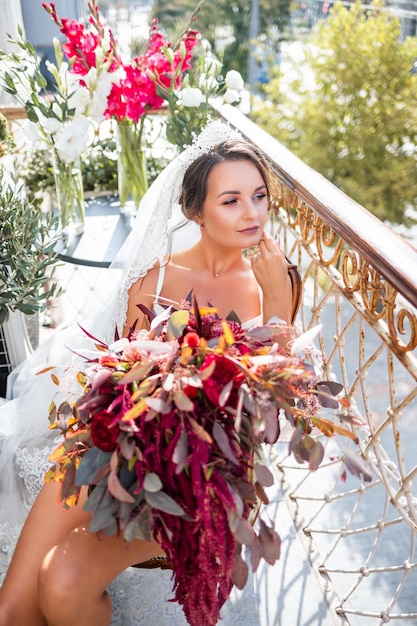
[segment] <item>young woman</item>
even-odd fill
[[[206,129],[195,144],[173,162],[150,189],[139,210],[138,221],[121,255],[126,258],[118,293],[107,314],[99,314],[110,328],[126,335],[132,326],[141,327],[144,318],[137,305],[142,304],[158,312],[161,306],[180,303],[193,295],[200,305],[212,304],[223,318],[233,311],[245,325],[266,323],[272,318],[279,318],[290,325],[292,296],[286,261],[282,250],[265,229],[274,188],[273,177],[265,159],[253,146],[236,137],[234,132],[223,124],[215,123]],[[0,593],[0,626],[71,626],[103,626],[111,622],[112,605],[106,588],[117,575],[130,566],[160,555],[161,549],[157,543],[137,540],[128,543],[118,536],[98,536],[88,531],[89,515],[83,509],[84,494],[77,506],[65,512],[58,500],[59,484],[47,483],[41,490],[26,520]],[[185,239],[195,241],[184,249],[176,240],[182,221],[190,230]],[[257,250],[249,259],[241,251],[253,247]],[[97,328],[90,328],[93,335],[98,336]],[[178,200],[183,213],[178,212]]]

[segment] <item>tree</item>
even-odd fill
[[[210,43],[213,49],[222,59],[227,69],[237,69],[245,79],[247,75],[248,54],[250,42],[249,37],[249,26],[252,0],[203,0],[197,15],[196,27]],[[271,56],[275,55],[279,49],[279,45],[289,18],[291,0],[259,0],[259,45],[264,44]],[[154,0],[152,16],[158,18],[162,28],[167,30],[172,38],[172,34],[184,25],[184,17],[191,14],[198,4],[196,0]]]
[[[417,55],[417,40],[409,38],[401,42],[401,22],[377,1],[365,10],[358,2],[348,10],[338,1],[327,20],[321,23],[311,45],[305,48],[305,63],[298,64],[312,73],[300,74],[288,81],[279,71],[265,88],[266,101],[259,102],[253,113],[253,119],[315,169],[380,218],[395,223],[411,223],[406,209],[417,202],[417,76],[412,70]]]

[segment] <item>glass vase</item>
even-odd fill
[[[118,180],[118,189],[121,213],[129,217],[135,217],[141,200],[148,188],[146,155],[142,140],[143,118],[137,123],[124,120],[118,122],[117,129]]]
[[[61,229],[66,236],[83,234],[85,221],[84,192],[80,157],[68,163],[63,160],[59,155],[56,149],[52,149],[57,211]]]

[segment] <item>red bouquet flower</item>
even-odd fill
[[[153,319],[150,330],[140,331],[109,346],[97,343],[98,355],[77,378],[83,389],[73,406],[51,406],[51,413],[64,431],[64,440],[50,457],[54,464],[45,479],[62,482],[61,497],[67,507],[76,503],[82,486],[90,488],[85,509],[91,512],[90,531],[108,534],[121,533],[128,542],[136,538],[158,540],[174,573],[175,599],[182,604],[188,622],[192,625],[214,626],[234,584],[241,588],[246,584],[247,566],[241,555],[242,544],[248,546],[254,572],[262,558],[272,564],[279,558],[280,540],[277,532],[259,517],[254,526],[261,501],[268,502],[264,487],[273,485],[273,475],[262,460],[261,444],[275,442],[279,435],[279,417],[287,417],[295,427],[292,449],[299,460],[307,460],[314,470],[322,456],[322,444],[310,434],[314,423],[329,437],[334,431],[354,438],[351,432],[317,416],[320,404],[316,378],[312,369],[297,357],[287,353],[278,345],[282,326],[273,324],[247,330],[236,322],[219,319],[214,309],[200,309],[195,305],[193,310],[181,310]]]

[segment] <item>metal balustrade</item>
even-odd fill
[[[415,592],[417,577],[417,489],[413,483],[417,473],[417,457],[414,450],[417,427],[416,411],[417,407],[417,250],[410,244],[298,159],[284,147],[232,107],[222,109],[222,116],[239,129],[245,137],[260,147],[273,164],[280,182],[280,194],[277,200],[277,233],[288,257],[299,266],[304,286],[303,300],[297,323],[302,331],[321,323],[322,327],[316,340],[317,350],[316,360],[325,379],[334,378],[343,384],[350,405],[341,410],[341,423],[350,426],[359,436],[359,448],[339,438],[323,441],[326,451],[323,463],[315,473],[296,463],[288,454],[289,433],[284,430],[273,455],[282,477],[282,488],[299,536],[305,545],[311,564],[322,581],[323,594],[333,606],[341,624],[356,626],[374,626],[389,623],[413,624],[417,619],[417,598]],[[346,471],[352,464],[352,458],[356,459],[353,475]]]

